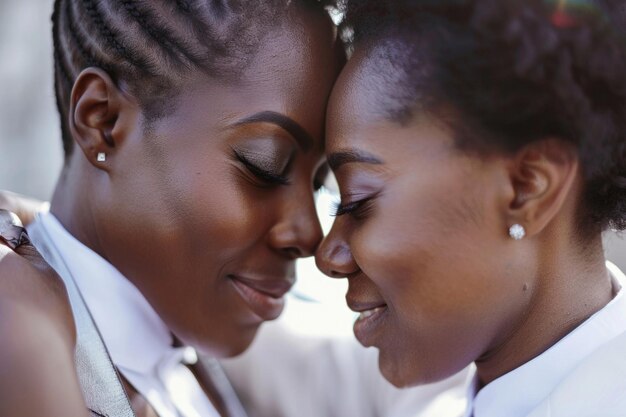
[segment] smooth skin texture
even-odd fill
[[[20,246],[14,252],[0,239],[0,334],[6,335],[0,339],[0,416],[34,416],[39,415],[62,416],[87,416],[87,410],[82,398],[74,365],[73,355],[76,338],[74,323],[65,288],[61,279],[47,264],[30,244]]]
[[[51,204],[51,211],[78,240],[108,260],[138,287],[181,343],[196,347],[203,353],[218,357],[237,355],[248,347],[263,321],[277,318],[282,309],[281,302],[262,313],[250,307],[233,282],[233,277],[263,282],[282,294],[295,282],[295,259],[313,255],[323,235],[314,206],[314,190],[324,174],[323,145],[325,110],[331,87],[344,61],[343,48],[337,43],[334,26],[328,16],[305,6],[291,5],[287,22],[271,31],[239,82],[226,83],[195,73],[172,101],[165,116],[151,121],[121,81],[117,86],[103,70],[88,67],[77,78],[71,96],[70,127],[78,149],[68,159]],[[154,415],[154,410],[127,384],[132,405],[138,416]],[[199,380],[218,408],[220,404],[212,394],[210,384]],[[106,162],[96,160],[99,152],[107,154]],[[33,398],[42,398],[43,391],[34,391]],[[10,272],[0,268],[0,275]]]
[[[379,348],[379,365],[386,378],[399,388],[441,380],[476,362],[480,382],[485,385],[543,352],[596,311],[608,303],[613,296],[611,282],[605,267],[600,234],[581,244],[576,218],[582,185],[576,150],[556,138],[545,138],[510,155],[467,153],[457,149],[451,130],[434,115],[417,112],[406,124],[390,121],[384,110],[386,84],[369,48],[360,48],[350,60],[333,90],[328,113],[327,156],[339,184],[342,200],[335,223],[317,252],[317,266],[330,277],[347,278],[350,286],[346,297],[349,306],[357,312],[377,308],[370,317],[355,322],[355,334],[363,345]],[[517,223],[526,227],[526,239],[517,242],[509,237],[507,228]]]

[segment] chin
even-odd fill
[[[445,377],[437,378],[433,378],[432,373],[428,369],[423,367],[418,364],[413,363],[409,360],[402,360],[400,355],[386,354],[382,350],[379,354],[379,368],[383,377],[395,387],[401,389],[438,382],[440,380],[445,379]],[[424,364],[428,361],[424,359]]]
[[[409,382],[407,378],[399,372],[395,368],[391,369],[383,363],[379,363],[379,367],[382,374],[385,379],[395,387],[401,389],[410,387],[416,385]]]
[[[406,370],[398,363],[399,361],[395,358],[393,354],[389,354],[381,349],[379,352],[378,362],[381,373],[385,379],[397,388],[408,388],[406,376]]]

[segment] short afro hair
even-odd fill
[[[403,75],[389,93],[397,96],[389,110],[390,118],[401,123],[418,111],[434,112],[451,107],[457,117],[450,123],[459,147],[471,151],[515,152],[531,142],[551,137],[557,137],[574,144],[578,150],[585,181],[585,189],[581,206],[581,225],[587,233],[609,229],[626,230],[626,3],[622,0],[458,0],[346,0],[343,4],[345,14],[343,33],[351,48],[369,48],[376,45],[388,50],[394,65]]]

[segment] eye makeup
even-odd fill
[[[247,128],[245,133],[247,133],[243,138],[239,138],[230,145],[231,153],[234,160],[244,167],[249,174],[263,186],[284,185],[289,185],[289,180],[288,175],[291,169],[291,165],[296,152],[296,144],[291,140],[286,140],[280,136],[275,135],[262,129],[253,129]]]
[[[334,203],[333,211],[332,216],[338,217],[346,215],[351,215],[354,219],[358,220],[362,220],[369,214],[373,208],[373,204],[378,194],[376,194],[351,202],[338,202]]]
[[[273,161],[263,160],[263,158],[257,159],[253,157],[249,158],[245,152],[239,151],[233,148],[234,154],[237,160],[243,164],[252,174],[262,181],[279,185],[289,185],[289,179],[285,173],[286,169],[284,168],[279,171]]]
[[[375,200],[380,196],[385,182],[383,172],[386,172],[378,169],[371,170],[354,166],[346,166],[338,171],[336,177],[341,193],[341,201],[334,204],[334,208],[333,215],[337,217],[346,215],[350,215],[354,219],[361,220],[371,213],[374,207]]]

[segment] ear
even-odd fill
[[[550,223],[563,207],[569,194],[574,190],[575,181],[579,170],[578,156],[574,146],[564,141],[556,139],[547,139],[530,144],[518,152],[512,160],[509,168],[510,184],[513,190],[513,194],[508,203],[509,226],[515,224],[521,224],[526,230],[527,236],[537,235]]]
[[[88,161],[97,168],[107,171],[110,165],[105,161],[99,160],[99,155],[104,154],[108,160],[114,156],[116,148],[121,145],[129,131],[129,123],[136,119],[137,107],[133,100],[120,89],[106,72],[98,68],[91,67],[82,71],[75,81],[71,95],[71,100],[69,118],[70,129],[75,141],[82,150]]]

